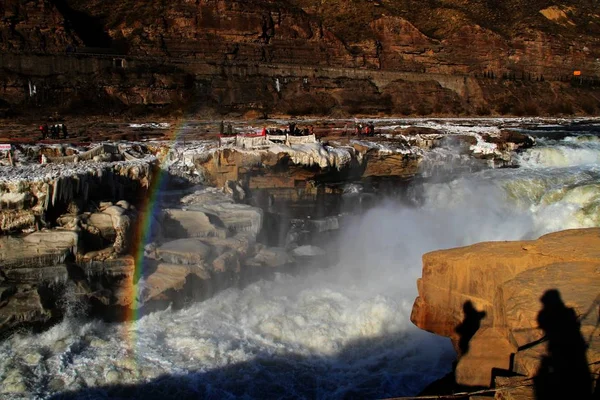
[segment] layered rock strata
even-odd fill
[[[402,180],[410,179],[423,172],[420,167],[425,151],[444,146],[444,140],[455,139],[461,152],[470,157],[487,160],[493,166],[511,165],[511,158],[516,150],[531,147],[534,143],[530,137],[511,131],[503,131],[496,134],[478,135],[449,135],[437,132],[420,133],[408,130],[399,134],[362,140],[339,138],[323,143],[316,141],[305,143],[283,145],[271,142],[266,138],[250,138],[261,140],[247,146],[230,145],[226,143],[214,151],[192,156],[191,161],[207,183],[220,187],[225,187],[227,182],[240,182],[243,187],[252,191],[267,190],[273,195],[311,198],[321,193],[336,190],[327,184],[382,178]]]
[[[113,319],[123,318],[136,308],[142,312],[171,303],[181,306],[188,301],[202,299],[221,289],[253,277],[271,273],[274,268],[291,268],[300,260],[303,265],[327,263],[329,255],[314,245],[340,228],[340,215],[318,215],[305,220],[287,216],[285,220],[265,215],[262,209],[245,204],[264,191],[269,199],[314,199],[325,194],[343,195],[343,183],[364,179],[408,179],[418,174],[423,151],[440,145],[443,134],[406,132],[407,136],[358,140],[340,138],[323,144],[312,137],[290,137],[287,144],[266,143],[264,138],[240,137],[241,146],[204,142],[170,145],[166,143],[103,145],[89,147],[49,146],[19,147],[15,150],[14,167],[0,166],[5,173],[0,180],[0,216],[3,222],[0,242],[1,334],[22,326],[43,326],[74,310],[87,309],[91,314]],[[161,190],[160,196],[149,190],[159,175],[160,167],[168,182],[177,171],[183,190]],[[498,148],[519,146],[519,140],[495,137]],[[221,188],[189,190],[190,181],[206,182]],[[156,202],[141,201],[151,196]],[[466,143],[477,142],[471,135]]]
[[[46,53],[71,51],[100,53],[110,49],[113,53],[160,57],[217,63],[241,63],[254,64],[264,62],[312,66],[337,66],[450,74],[493,71],[500,77],[504,72],[536,77],[561,73],[570,75],[574,69],[597,73],[594,61],[598,56],[596,48],[599,19],[593,9],[578,3],[549,7],[543,2],[534,2],[526,7],[513,0],[502,11],[491,5],[466,6],[458,1],[419,7],[409,2],[369,2],[351,7],[337,0],[317,6],[312,0],[223,1],[152,3],[136,6],[129,0],[111,1],[112,13],[105,16],[106,2],[75,0],[47,2],[40,0],[25,2],[7,0],[1,9],[3,16],[1,48],[5,51],[26,51]],[[490,24],[490,15],[497,18]]]
[[[599,83],[598,61],[598,14],[585,5],[575,4],[548,7],[543,1],[525,5],[513,0],[500,15],[497,7],[479,4],[476,12],[459,1],[418,7],[409,2],[369,2],[351,7],[339,0],[317,5],[312,0],[216,1],[134,4],[129,0],[111,1],[111,15],[105,15],[105,1],[27,1],[9,0],[0,5],[0,33],[1,65],[0,106],[8,108],[40,106],[98,111],[98,102],[111,111],[142,105],[154,109],[188,110],[190,106],[238,114],[356,114],[453,115],[595,113],[600,99],[595,88]],[[581,79],[573,79],[573,71],[582,71]]]
[[[568,307],[574,310],[583,338],[589,339],[597,327],[600,286],[600,228],[556,232],[543,236],[536,240],[526,241],[481,243],[466,247],[432,252],[423,256],[423,274],[418,283],[419,296],[414,305],[411,320],[420,328],[451,338],[460,355],[456,370],[456,379],[459,384],[474,386],[489,386],[493,384],[493,370],[497,369],[531,378],[540,375],[542,358],[548,353],[548,335],[553,335],[544,319],[550,308]],[[591,339],[586,355],[592,374],[597,374],[600,357],[600,343]],[[550,304],[548,298],[555,293],[565,302],[561,305]],[[532,385],[529,380],[529,398],[533,398]]]
[[[76,310],[114,320],[126,318],[133,310],[148,311],[173,303],[180,307],[190,301],[205,299],[217,291],[257,276],[263,276],[276,268],[293,266],[298,258],[306,260],[306,254],[294,255],[293,248],[270,248],[256,241],[263,224],[263,211],[251,206],[235,203],[232,197],[216,189],[203,189],[184,196],[178,201],[168,201],[155,210],[149,209],[140,213],[125,201],[101,203],[97,212],[66,213],[57,220],[64,226],[18,236],[7,236],[0,238],[0,284],[1,292],[0,313],[0,335],[4,335],[19,327],[42,327]],[[141,227],[155,227],[149,232],[134,233]]]

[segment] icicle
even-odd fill
[[[69,201],[67,199],[68,195],[69,187],[70,180],[67,178],[65,178],[63,182],[61,184],[61,190],[60,199],[62,203]]]
[[[84,178],[83,187],[83,198],[85,203],[89,202],[88,201],[89,187],[88,181],[87,183],[87,178]]]
[[[62,179],[59,188],[60,193],[59,194],[59,201],[63,202],[65,199],[66,184],[69,181],[63,180]]]
[[[60,180],[60,178],[57,178],[54,182],[53,186],[52,201],[52,206],[55,206],[59,192]]]
[[[108,185],[109,185],[111,190],[111,194],[112,198],[115,198],[116,194],[117,194],[116,191],[114,179],[114,174],[111,172],[113,171],[109,171],[107,175],[108,175],[107,180]]]
[[[69,202],[73,199],[75,198],[76,182],[75,179],[77,178],[75,177],[71,177],[69,180],[69,185],[68,200]]]
[[[66,178],[64,194],[64,199],[62,200],[66,203],[68,203],[70,199],[71,195],[72,182],[69,176],[68,178]]]
[[[76,195],[81,193],[81,177],[80,175],[76,175],[72,178],[74,179],[76,184],[74,188],[74,194],[76,194]]]
[[[46,196],[44,200],[44,211],[47,211],[49,206],[51,196],[53,195],[52,188],[51,184],[45,183],[46,189]]]

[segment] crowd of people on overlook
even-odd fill
[[[221,121],[220,124],[219,132],[221,136],[228,135],[226,136],[230,136],[234,135],[233,130],[232,124],[228,122],[225,133],[225,125],[223,121]]]
[[[314,134],[314,126],[312,125],[305,127],[300,127],[294,122],[289,122],[286,128],[271,128],[263,127],[260,134],[261,136],[270,135],[310,136]],[[348,133],[348,124],[344,128],[344,136],[349,135],[363,137],[371,137],[376,134],[374,122],[364,123],[356,122],[353,130]],[[221,120],[220,125],[219,132],[221,136],[234,136],[235,134],[231,123],[226,124]]]
[[[263,127],[260,133],[261,136],[273,135],[307,136],[314,135],[314,126],[311,125],[303,127],[299,127],[296,122],[291,121],[285,128],[271,128]],[[67,125],[64,123],[52,123],[52,119],[49,124],[45,122],[38,127],[42,140],[51,139],[68,139],[68,133]],[[353,136],[360,136],[371,137],[375,135],[375,127],[373,122],[365,123],[356,122],[353,130],[349,132],[348,125],[345,126],[343,136],[349,134]],[[235,136],[236,134],[231,123],[226,124],[221,120],[219,127],[219,132],[221,136]]]
[[[66,124],[62,123],[51,124],[50,126],[46,123],[44,123],[38,127],[41,134],[43,140],[48,138],[55,139],[60,139],[62,133],[62,138],[64,139],[68,138],[68,132]]]
[[[264,127],[261,131],[260,135],[264,136],[269,135],[280,135],[303,136],[308,136],[314,134],[314,128],[311,124],[309,127],[299,128],[295,122],[290,122],[287,127],[283,129],[277,128],[270,128]],[[228,123],[225,127],[224,121],[221,121],[219,129],[220,136],[232,136],[236,134],[233,131],[232,124]]]
[[[371,137],[375,135],[375,127],[372,121],[367,124],[357,123],[355,125],[354,134],[357,136],[364,136]]]

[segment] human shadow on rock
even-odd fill
[[[469,350],[469,345],[471,340],[480,327],[482,319],[486,316],[486,311],[478,311],[473,305],[471,301],[466,301],[463,305],[464,320],[454,329],[459,336],[458,348],[460,355],[465,355]]]
[[[537,317],[538,327],[544,331],[547,342],[547,354],[543,357],[538,371],[534,379],[534,386],[536,400],[557,399],[590,399],[592,394],[592,380],[586,356],[587,345],[580,330],[580,323],[574,309],[566,306],[563,302],[559,291],[555,289],[546,291],[540,299],[543,305]]]

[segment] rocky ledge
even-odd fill
[[[423,172],[421,165],[425,152],[439,147],[450,146],[456,149],[456,154],[463,154],[471,159],[480,159],[482,163],[497,167],[512,166],[511,158],[515,150],[524,149],[535,145],[532,138],[514,131],[502,130],[495,127],[484,133],[455,134],[426,128],[406,127],[384,134],[363,138],[341,136],[337,131],[319,140],[312,135],[303,137],[279,136],[238,137],[222,138],[218,149],[189,157],[197,172],[211,185],[222,187],[229,181],[239,182],[248,190],[271,190],[273,194],[282,194],[272,189],[279,189],[295,192],[293,197],[297,198],[299,194],[313,196],[324,190],[332,189],[326,184],[382,178],[410,179]]]
[[[562,370],[562,374],[555,373],[553,380],[571,379],[569,386],[571,395],[591,384],[591,377],[600,372],[600,342],[593,338],[598,325],[600,299],[600,228],[565,231],[549,234],[532,241],[488,242],[465,247],[428,253],[423,256],[423,273],[418,282],[419,295],[414,304],[411,320],[422,329],[451,338],[459,356],[455,372],[457,384],[488,387],[495,385],[499,390],[495,398],[510,399],[534,399],[534,384],[544,377],[549,369]],[[562,360],[565,365],[556,366]]]
[[[0,165],[0,288],[0,336],[21,326],[44,327],[74,310],[111,319],[122,319],[134,310],[144,312],[173,303],[180,305],[212,295],[215,291],[282,268],[324,262],[327,254],[312,245],[340,227],[340,213],[315,216],[272,216],[259,199],[264,192],[269,203],[284,196],[286,201],[313,200],[324,194],[342,195],[346,183],[364,179],[409,179],[418,174],[425,151],[440,145],[448,136],[436,132],[412,130],[371,138],[336,137],[319,142],[314,136],[296,137],[237,136],[218,143],[213,141],[130,143],[86,145],[48,144],[14,146],[9,165]],[[523,137],[493,136],[498,143],[479,135],[456,136],[465,150],[478,158],[477,149],[488,150],[489,161],[502,161],[511,150],[529,144]],[[157,193],[152,189],[162,175],[168,183]],[[213,187],[196,186],[202,182]]]
[[[101,203],[96,211],[62,215],[59,219],[66,225],[17,236],[0,237],[0,336],[22,326],[42,327],[70,313],[83,311],[93,315],[116,320],[123,319],[136,310],[141,313],[171,304],[182,307],[186,302],[206,298],[218,290],[256,276],[263,276],[275,268],[293,266],[297,259],[320,258],[323,250],[295,245],[287,248],[269,247],[256,241],[263,224],[263,210],[247,205],[235,203],[232,196],[214,188],[197,188],[183,192],[165,192],[161,202],[154,208],[139,211],[125,201]]]

